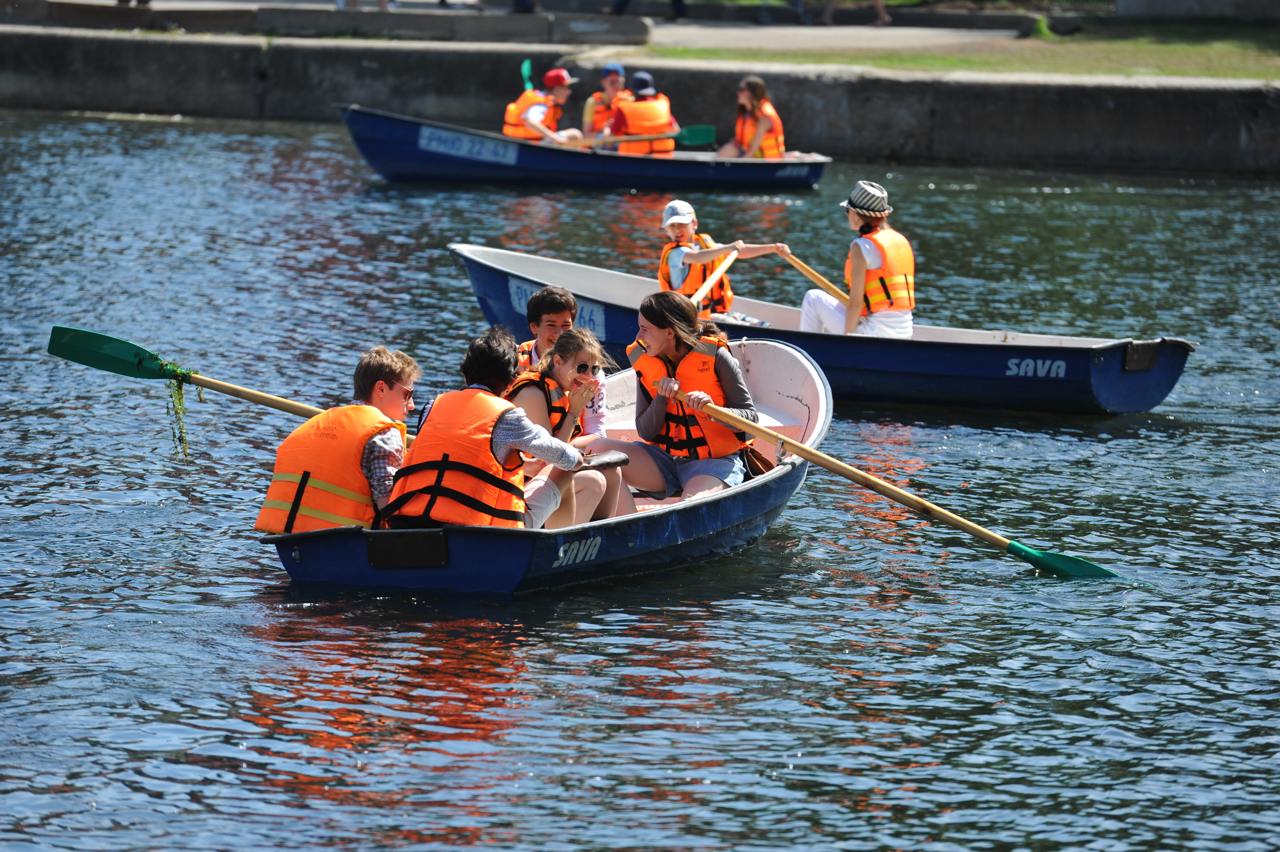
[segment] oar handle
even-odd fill
[[[838,287],[815,270],[793,255],[786,255],[787,260],[806,277],[825,291],[846,305],[850,302],[850,296],[845,289]]]
[[[713,287],[727,272],[729,268],[737,258],[739,254],[738,249],[729,252],[725,258],[707,279],[703,283],[690,299],[701,313],[703,300],[707,297]]]
[[[308,418],[312,417],[323,412],[323,409],[280,397],[207,377],[197,373],[192,373],[185,378],[191,383],[221,393],[276,409],[285,412]]]
[[[924,515],[976,536],[1003,550],[1008,548],[1010,540],[877,477],[853,467],[773,430],[745,419],[717,405],[706,404],[701,412],[739,431],[777,443],[798,456],[825,469],[871,489],[885,497],[907,506]],[[676,396],[682,401],[688,400],[681,390]]]

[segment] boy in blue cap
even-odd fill
[[[583,109],[582,130],[587,137],[600,136],[609,122],[614,106],[621,101],[634,100],[634,94],[624,86],[625,70],[621,63],[611,62],[603,66],[600,73],[601,81],[601,90],[594,93],[587,99]]]

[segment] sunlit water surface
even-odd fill
[[[514,848],[1273,848],[1280,830],[1279,488],[1280,190],[1276,183],[836,164],[816,194],[688,196],[718,239],[784,240],[813,265],[835,275],[848,239],[837,203],[859,176],[883,181],[920,258],[920,317],[930,323],[1123,337],[1177,335],[1200,343],[1173,395],[1152,413],[1106,419],[840,406],[825,450],[1015,538],[1092,559],[1125,573],[1126,582],[1062,582],[1031,577],[1024,565],[817,470],[765,539],[745,553],[641,580],[504,603],[300,594],[250,530],[276,445],[296,420],[228,397],[189,398],[190,462],[175,456],[164,386],[94,371],[44,354],[51,324],[81,325],[130,339],[203,374],[322,406],[344,402],[358,351],[388,341],[424,363],[423,388],[451,387],[464,345],[484,324],[447,242],[464,239],[651,274],[664,196],[486,187],[389,188],[370,173],[336,126],[172,123],[0,114],[0,265],[4,435],[0,460],[0,845],[87,849],[462,846]],[[734,272],[738,292],[797,303],[807,283],[774,259],[743,261]]]

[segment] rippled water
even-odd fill
[[[10,848],[498,847],[503,848],[1273,848],[1280,828],[1280,650],[1277,455],[1280,450],[1280,186],[1266,182],[835,165],[817,194],[688,196],[718,238],[786,239],[803,259],[835,274],[847,241],[836,203],[858,176],[882,180],[921,258],[921,318],[939,324],[1120,336],[1180,335],[1201,344],[1173,395],[1152,414],[1101,419],[843,406],[824,449],[1010,536],[1116,567],[1127,582],[1063,582],[1031,578],[1021,564],[818,471],[760,545],[741,555],[654,578],[517,601],[457,603],[355,594],[320,599],[295,590],[250,530],[276,444],[296,420],[232,399],[188,395],[191,461],[174,456],[164,385],[103,374],[43,354],[51,324],[77,324],[127,338],[213,377],[320,405],[344,402],[356,352],[379,341],[400,344],[426,365],[425,387],[451,386],[464,342],[483,321],[446,243],[466,239],[648,273],[656,257],[661,196],[482,188],[388,189],[366,170],[337,127],[149,122],[0,113],[0,264],[4,439],[0,462],[0,845]],[[771,259],[738,264],[738,291],[796,302],[806,282]]]

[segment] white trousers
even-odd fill
[[[800,331],[834,334],[843,334],[845,326],[845,307],[840,301],[822,290],[808,290],[801,305]],[[854,334],[881,337],[908,339],[912,338],[912,311],[880,311],[860,319]]]

